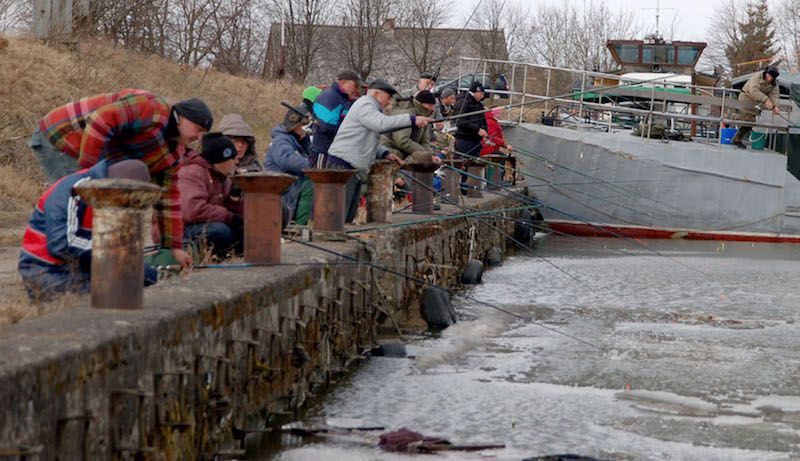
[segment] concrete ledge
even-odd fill
[[[201,270],[145,290],[144,311],[98,311],[83,305],[0,329],[0,452],[41,447],[40,459],[122,459],[139,454],[166,459],[203,459],[236,446],[235,436],[277,423],[303,405],[309,395],[328,385],[341,371],[358,362],[362,350],[374,344],[377,330],[388,327],[392,316],[405,326],[421,327],[418,285],[362,264],[341,264],[342,258],[295,243],[284,244],[284,263],[322,262],[328,265],[257,267]],[[493,245],[505,247],[505,237],[472,219],[458,219],[359,233],[359,241],[314,243],[361,260],[369,260],[446,287],[455,284],[460,271],[467,259],[470,226],[475,226],[475,254],[480,256]],[[521,205],[505,197],[468,201],[468,207],[497,209]],[[513,233],[513,222],[488,217],[481,220]],[[430,215],[395,215],[398,221],[435,217]],[[442,214],[460,212],[453,207],[443,207]]]

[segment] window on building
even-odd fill
[[[683,65],[693,65],[698,57],[700,53],[700,49],[697,47],[682,47],[684,46],[678,48],[678,64]]]
[[[643,47],[642,62],[648,64],[674,64],[674,47],[670,45],[646,45]]]
[[[635,44],[627,44],[625,45],[615,45],[614,48],[620,59],[624,63],[637,63],[639,60],[639,45]]]

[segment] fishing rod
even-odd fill
[[[474,16],[481,5],[478,1],[476,4],[464,25],[458,33],[452,43],[448,48],[445,54],[439,62],[436,70],[433,75],[433,81],[437,81],[441,71],[443,65],[445,61],[450,55],[454,50],[455,45],[456,45],[469,24]],[[460,79],[460,75],[457,77]]]
[[[592,222],[586,218],[565,211],[544,203],[538,200],[519,193],[501,184],[496,183],[448,165],[444,167],[485,183],[491,185],[500,190],[510,193],[511,197],[501,194],[497,191],[487,191],[487,192],[510,198],[517,198],[518,201],[531,204],[535,206],[548,209],[560,214],[579,221],[601,231],[622,239],[638,247],[664,258],[693,271],[712,278],[716,278],[711,274],[703,271],[662,253],[657,250],[617,232],[611,229]]]
[[[604,353],[607,351],[602,347],[543,323],[536,320],[532,317],[523,315],[512,311],[496,304],[481,300],[473,296],[435,284],[429,282],[421,278],[398,271],[386,266],[369,261],[362,260],[358,258],[311,243],[290,237],[284,237],[288,240],[313,249],[355,262],[359,262],[370,267],[415,283],[423,287],[427,287],[436,288],[446,292],[452,296],[457,294],[476,303],[503,313],[518,319],[525,321],[562,336],[568,338]]]
[[[476,219],[475,221],[491,228],[505,237],[518,247],[531,253],[535,256],[575,281],[585,286],[585,283],[575,276],[543,256],[535,254],[534,250],[531,246],[520,241],[510,234],[491,223],[486,222],[480,219]],[[470,212],[474,210],[469,208],[465,205],[459,205],[457,201],[445,196],[440,195],[440,199],[447,201],[465,212]],[[435,194],[439,194],[433,187],[420,181],[412,176],[408,176],[412,181]]]

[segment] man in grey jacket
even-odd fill
[[[376,78],[369,87],[367,94],[356,101],[350,109],[343,121],[326,155],[320,155],[317,168],[357,169],[358,173],[347,183],[345,205],[347,209],[347,222],[352,222],[356,215],[360,199],[361,184],[368,174],[372,164],[379,158],[385,158],[403,164],[402,160],[379,144],[381,134],[413,126],[424,128],[433,120],[428,117],[422,117],[411,114],[404,114],[391,116],[384,114],[384,110],[389,106],[397,90],[384,80]]]

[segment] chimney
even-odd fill
[[[383,27],[384,31],[394,31],[396,23],[396,19],[394,18],[386,18],[383,23]]]

